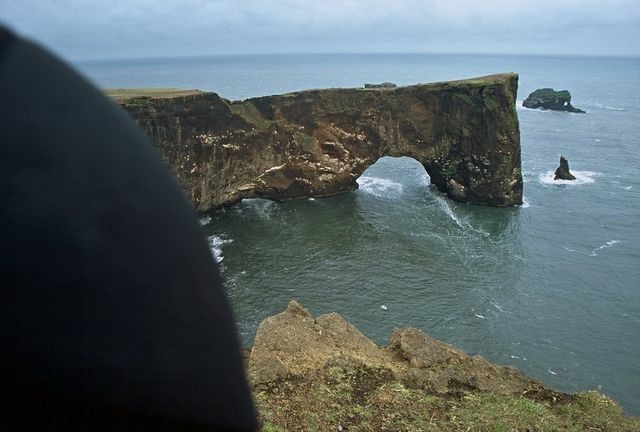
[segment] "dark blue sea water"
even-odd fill
[[[640,59],[524,56],[396,54],[240,56],[87,62],[76,65],[101,87],[179,87],[212,90],[231,100],[312,88],[361,86],[366,82],[392,81],[400,85],[465,78],[507,71],[520,73],[518,113],[521,125],[525,205],[507,210],[454,203],[432,188],[422,166],[410,158],[383,158],[361,176],[359,190],[338,197],[280,203],[252,199],[213,214],[204,227],[220,263],[243,343],[250,344],[260,320],[282,310],[294,297],[316,314],[337,311],[378,342],[385,344],[393,326],[417,326],[433,336],[498,363],[512,365],[560,390],[571,391],[599,388],[620,402],[629,413],[640,415],[640,157]],[[522,109],[521,102],[529,92],[541,87],[571,90],[574,105],[587,111],[585,115]],[[551,180],[560,155],[567,157],[578,180],[570,184]]]

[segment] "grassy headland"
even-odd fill
[[[143,97],[158,98],[171,98],[192,95],[202,93],[202,91],[195,89],[188,90],[177,88],[116,88],[114,89],[106,89],[104,90],[107,95],[115,100],[116,102],[121,103],[133,98]]]

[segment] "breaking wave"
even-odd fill
[[[403,191],[403,185],[388,179],[383,178],[362,176],[357,181],[359,189],[366,193],[373,195],[380,198],[383,197],[397,197],[401,195]]]

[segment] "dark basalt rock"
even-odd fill
[[[570,173],[569,168],[568,162],[565,158],[561,156],[560,159],[560,166],[556,169],[555,173],[554,180],[574,180],[577,178]]]
[[[567,90],[556,91],[550,88],[540,88],[531,93],[523,103],[523,107],[534,109],[542,109],[571,112],[576,113],[585,113],[585,111],[576,108],[571,105],[571,93]]]
[[[121,105],[129,112],[159,150],[196,209],[204,212],[248,198],[257,197],[278,200],[328,196],[355,190],[357,178],[382,156],[410,156],[423,165],[434,185],[453,199],[464,202],[498,206],[522,204],[522,189],[520,136],[515,101],[518,78],[517,74],[502,74],[474,79],[382,89],[333,89],[304,91],[282,95],[259,97],[241,101],[228,101],[213,93],[202,93],[178,97],[120,100]]]

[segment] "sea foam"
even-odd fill
[[[604,243],[604,244],[593,249],[590,253],[577,250],[571,249],[565,246],[563,246],[564,249],[570,252],[572,252],[594,257],[598,256],[598,252],[604,249],[612,247],[621,242],[620,240],[611,240]]]
[[[574,180],[554,180],[555,171],[549,171],[545,173],[539,175],[539,179],[540,183],[552,185],[572,185],[574,186],[588,184],[596,182],[594,178],[602,173],[587,171],[576,171],[572,170],[571,173],[577,178]]]
[[[261,219],[266,220],[270,220],[274,213],[277,209],[277,204],[273,201],[265,199],[259,198],[251,198],[249,199],[243,199],[242,204],[246,206],[246,208],[257,216]]]
[[[385,197],[397,197],[401,195],[403,191],[403,187],[402,184],[393,181],[389,179],[363,176],[358,179],[357,182],[359,186],[359,189],[366,193],[373,195],[380,198]]]
[[[207,237],[209,245],[212,254],[216,260],[219,264],[224,258],[222,255],[222,245],[230,243],[234,240],[230,239],[224,239],[221,237],[214,235],[212,235]]]
[[[463,224],[462,220],[457,217],[454,213],[449,204],[445,199],[437,194],[435,194],[434,197],[437,203],[439,208],[452,220],[456,223],[459,227],[464,229],[469,224]]]
[[[489,233],[481,229],[476,228],[472,226],[469,222],[463,219],[458,217],[454,212],[449,203],[447,198],[438,193],[433,195],[436,202],[439,208],[457,225],[464,230],[470,230],[479,234],[483,236],[489,236]]]

